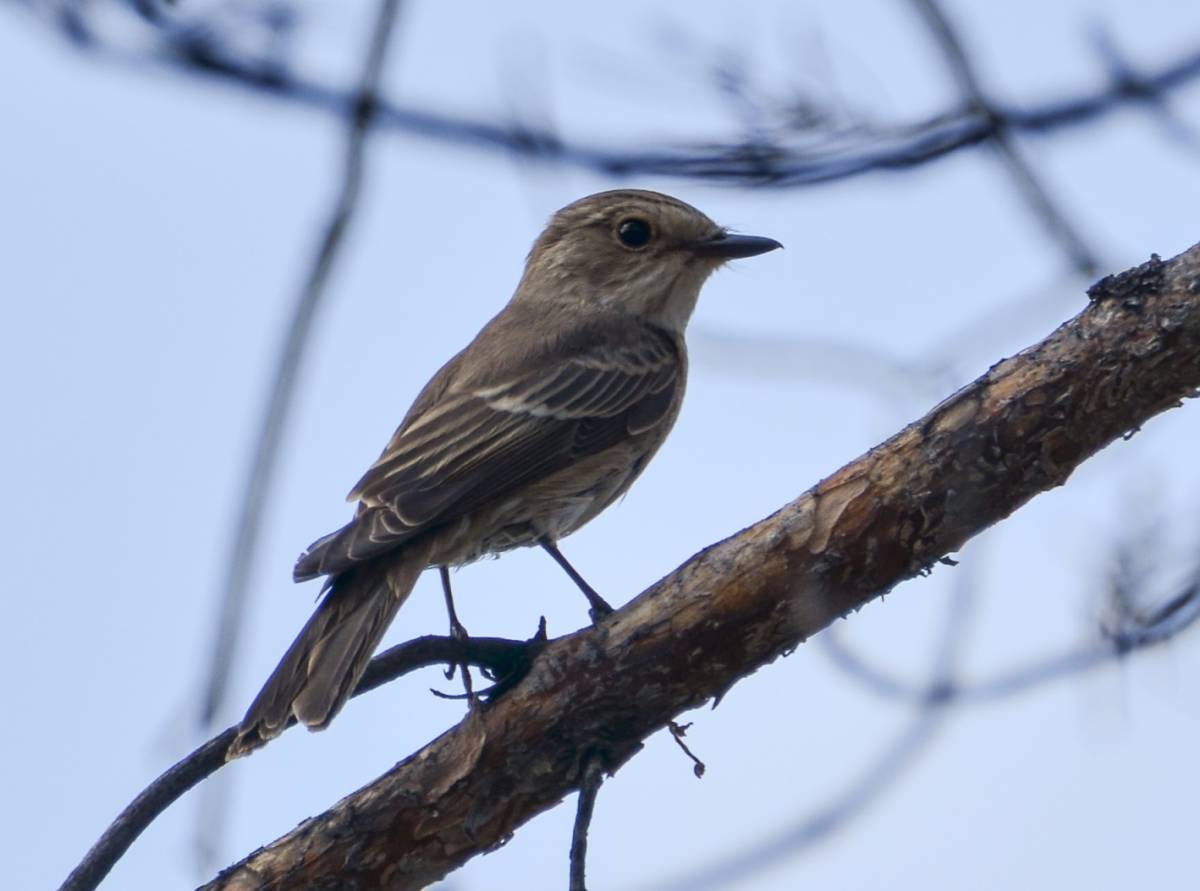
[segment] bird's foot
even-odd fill
[[[544,648],[548,640],[546,621],[544,617],[540,617],[537,632],[526,641],[506,641],[505,651],[502,657],[493,659],[489,665],[481,666],[481,670],[492,683],[489,687],[474,693],[477,706],[486,707],[518,684],[528,673],[534,660]],[[460,694],[449,698],[465,698]]]

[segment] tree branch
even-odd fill
[[[1200,249],[1200,244],[1166,264],[1154,256],[1147,264],[1093,286],[1090,305],[1040,343],[998,364],[920,419],[754,526],[701,552],[600,624],[548,643],[522,682],[487,709],[473,710],[462,722],[378,779],[224,872],[205,889],[421,889],[476,855],[503,843],[521,824],[581,786],[589,754],[601,750],[611,772],[639,750],[643,740],[685,710],[719,697],[741,678],[789,651],[835,620],[917,574],[1044,490],[1061,485],[1081,462],[1118,437],[1198,392],[1200,385]]]
[[[593,814],[596,797],[603,780],[603,766],[599,759],[592,757],[585,763],[577,807],[577,813],[573,831],[569,857],[569,891],[587,891],[585,873],[589,829]]]

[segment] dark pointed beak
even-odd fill
[[[751,257],[784,247],[781,243],[772,238],[748,235],[732,234],[723,232],[714,237],[693,243],[690,247],[693,253],[702,257],[722,259],[735,259]]]

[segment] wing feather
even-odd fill
[[[429,527],[453,522],[483,505],[653,427],[668,415],[681,379],[681,357],[673,335],[647,325],[627,323],[615,331],[585,332],[578,340],[488,386],[446,387],[431,401],[410,413],[383,453],[350,494],[360,501],[358,514],[348,526],[314,544],[296,567],[297,578],[337,572],[391,549]]]

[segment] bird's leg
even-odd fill
[[[450,637],[458,641],[466,641],[469,637],[468,632],[459,619],[454,605],[449,570],[447,566],[438,566],[449,620]],[[460,668],[465,692],[469,702],[474,702],[473,688],[472,681],[468,665],[464,663],[452,663],[446,670],[445,675],[447,679],[452,678],[456,669]]]
[[[465,627],[458,618],[454,603],[448,567],[439,565],[439,571],[449,620],[450,636],[457,640],[468,640],[469,635]]]
[[[543,549],[557,562],[576,584],[587,598],[590,605],[589,615],[594,623],[615,611],[582,577],[566,559],[559,550],[554,542],[548,539],[544,539],[539,542]]]

